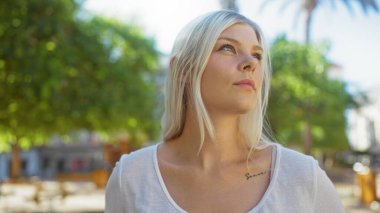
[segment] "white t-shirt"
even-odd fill
[[[279,144],[275,144],[274,162],[273,167],[272,177],[265,193],[259,202],[249,213],[339,213],[344,212],[342,204],[332,183],[329,179],[324,171],[319,167],[317,162],[311,157],[283,147]],[[165,185],[158,166],[157,155],[157,149],[158,145],[154,145],[139,150],[129,154],[123,155],[110,176],[106,189],[106,202],[105,213],[170,213],[187,212],[178,206],[170,195]]]

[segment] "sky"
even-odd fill
[[[328,57],[331,62],[341,67],[340,76],[353,87],[366,91],[380,90],[380,15],[370,11],[367,16],[363,14],[359,5],[353,2],[353,13],[350,13],[340,1],[336,1],[336,8],[332,7],[329,1],[324,1],[315,14],[312,26],[312,42],[319,42],[328,41],[331,46]],[[156,41],[158,50],[165,54],[169,54],[176,36],[183,26],[194,18],[207,12],[220,9],[219,0],[140,0],[136,1],[130,0],[87,0],[84,6],[89,11],[109,17],[117,18],[122,21],[135,23],[141,26],[149,37],[153,37]],[[240,13],[255,21],[262,29],[269,43],[280,34],[286,34],[289,39],[300,41],[304,41],[304,27],[302,16],[297,17],[299,7],[298,1],[276,0],[271,1],[263,7],[263,0],[237,0]],[[285,2],[292,2],[284,9],[280,10]]]

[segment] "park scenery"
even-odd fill
[[[380,212],[380,82],[373,80],[378,74],[369,75],[364,73],[378,73],[380,66],[365,63],[365,71],[355,70],[358,74],[363,73],[373,83],[362,85],[347,79],[344,73],[348,66],[332,58],[330,52],[339,46],[337,41],[328,37],[321,40],[316,38],[320,30],[318,22],[327,13],[333,17],[343,13],[347,24],[354,23],[356,19],[363,19],[366,24],[376,22],[380,27],[379,0],[336,1],[298,0],[293,1],[277,0],[198,0],[187,4],[192,6],[199,4],[194,11],[181,7],[174,0],[144,1],[66,0],[1,0],[0,5],[0,212],[103,212],[105,206],[104,193],[108,178],[121,155],[161,141],[160,130],[160,119],[163,112],[163,90],[166,73],[169,68],[169,56],[170,47],[166,47],[159,32],[150,32],[145,24],[127,17],[129,13],[134,16],[128,6],[141,4],[143,9],[158,6],[164,11],[178,11],[192,18],[210,10],[225,9],[235,10],[255,20],[268,14],[297,24],[288,31],[273,32],[266,40],[270,52],[272,73],[270,97],[266,116],[276,142],[314,157],[333,182],[342,200],[347,212]],[[366,40],[361,37],[346,44],[344,52],[373,57],[364,51],[351,49],[360,44],[365,45]],[[380,34],[380,29],[356,29],[352,25],[351,30],[365,35]],[[380,40],[375,35],[377,43],[368,44],[373,49],[380,50]],[[140,16],[149,18],[153,15],[142,11]],[[165,14],[157,12],[157,20]],[[299,31],[299,36],[294,36],[293,31]],[[172,26],[166,22],[167,30]],[[185,20],[177,25],[184,26]]]

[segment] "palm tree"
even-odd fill
[[[311,40],[311,27],[313,18],[315,13],[318,8],[318,7],[322,5],[322,3],[327,2],[326,0],[299,0],[297,1],[288,1],[284,2],[284,6],[286,6],[291,3],[297,2],[298,3],[300,7],[300,11],[305,14],[305,41],[308,45],[309,44]],[[378,0],[357,0],[355,1],[361,5],[362,11],[366,14],[368,14],[370,10],[374,10],[377,14],[378,13],[380,12],[379,8],[379,4]],[[351,13],[353,13],[352,6],[352,2],[353,4],[354,0],[342,0],[338,2],[342,2],[346,7],[349,11]],[[333,8],[334,6],[335,9],[337,0],[331,0],[327,1],[330,2],[332,6]],[[265,0],[262,6],[265,6],[267,3],[275,1],[273,0]]]

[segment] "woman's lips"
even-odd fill
[[[244,79],[244,80],[239,81],[233,84],[235,85],[243,88],[252,90],[256,90],[255,84],[252,80],[248,79]]]

